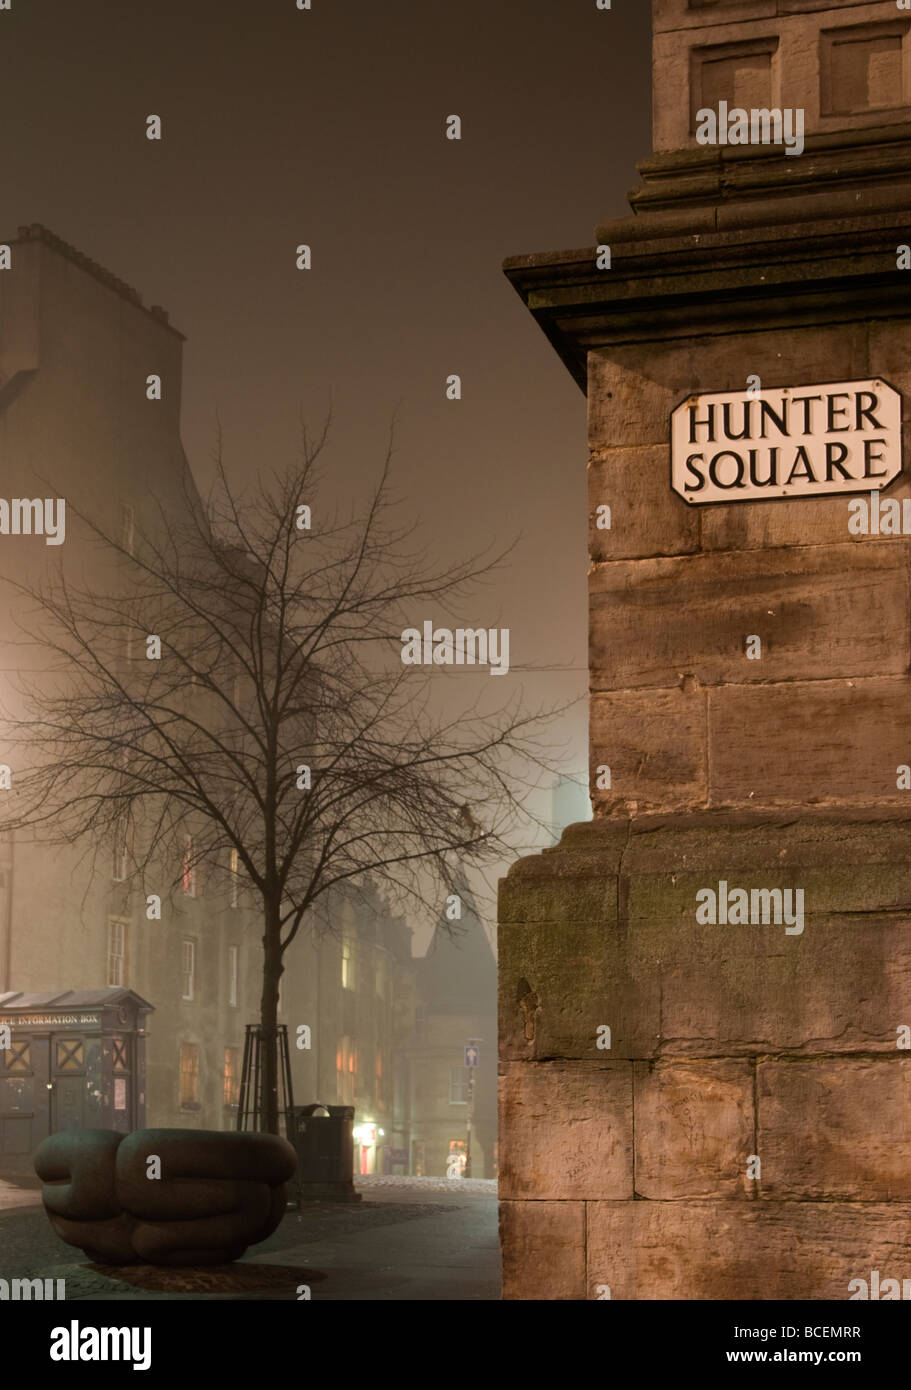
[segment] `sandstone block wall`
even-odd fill
[[[595,1299],[604,1285],[619,1299],[848,1299],[850,1281],[878,1269],[906,1277],[911,1226],[911,1054],[897,1048],[897,1029],[911,1019],[911,821],[812,819],[791,823],[755,816],[721,822],[707,816],[572,826],[558,848],[516,864],[501,890],[501,1214],[506,1298]],[[802,935],[787,938],[782,925],[704,926],[695,921],[696,892],[722,878],[745,888],[771,885],[803,886],[807,911]],[[598,1046],[603,1025],[610,1027],[610,1049]]]
[[[670,412],[694,394],[841,383],[882,379],[902,393],[905,473],[887,489],[889,499],[909,498],[911,279],[896,269],[911,193],[911,19],[888,0],[654,0],[655,151],[631,200],[636,216],[599,225],[595,236],[612,248],[611,270],[599,270],[594,249],[512,259],[506,271],[589,399],[590,774],[595,822],[570,828],[557,848],[514,865],[500,890],[501,1227],[506,1298],[733,1299],[849,1299],[852,1280],[911,1278],[911,1056],[901,1037],[911,1025],[911,795],[899,770],[911,764],[911,536],[852,534],[848,496],[690,505],[670,489]],[[803,107],[809,146],[800,158],[769,149],[696,146],[694,111],[723,100],[749,107]],[[803,894],[802,930],[788,935],[784,923],[708,921],[697,916],[698,894],[729,886]]]
[[[897,768],[911,760],[907,715],[909,696],[909,536],[856,536],[849,531],[849,500],[843,497],[693,507],[669,490],[668,420],[672,409],[700,389],[745,389],[747,375],[758,374],[764,387],[883,377],[903,393],[905,454],[911,443],[907,403],[911,395],[911,325],[906,320],[739,332],[733,314],[726,335],[612,346],[589,354],[591,762],[593,797],[600,813],[635,806],[640,811],[723,807],[759,809],[792,805],[903,806],[910,793],[898,789]],[[747,660],[744,640],[754,634],[762,640],[762,659]],[[907,474],[890,487],[888,497],[911,496]],[[611,530],[597,529],[598,506],[611,506]],[[596,769],[611,768],[611,788],[598,790]]]

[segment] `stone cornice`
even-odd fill
[[[746,145],[702,146],[652,156],[637,165],[643,183],[629,192],[629,202],[636,213],[673,209],[717,206],[725,201],[760,197],[778,200],[788,197],[805,197],[821,191],[850,196],[854,191],[911,179],[911,122],[807,136],[804,152],[798,156],[787,156],[779,147]],[[792,216],[802,215],[795,205]]]
[[[771,147],[702,147],[653,156],[639,166],[643,184],[629,195],[635,215],[603,223],[595,230],[599,245],[611,246],[611,270],[596,270],[596,247],[508,258],[503,269],[581,388],[586,390],[586,358],[589,350],[613,344],[757,328],[901,316],[911,309],[911,272],[896,269],[896,246],[911,242],[911,123],[809,137],[804,154],[790,157]]]
[[[903,316],[911,312],[911,272],[896,269],[896,246],[911,241],[911,212],[890,206],[858,214],[807,221],[775,221],[717,230],[711,227],[671,235],[662,216],[624,219],[622,237],[612,239],[612,269],[596,269],[596,247],[509,258],[503,270],[584,392],[589,350],[611,345],[758,329]]]

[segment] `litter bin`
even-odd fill
[[[293,1132],[290,1137],[298,1155],[297,1188],[299,1200],[361,1201],[361,1195],[355,1190],[353,1180],[353,1131],[354,1107],[317,1104],[294,1107],[292,1112]]]

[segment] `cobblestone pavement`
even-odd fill
[[[500,1282],[495,1181],[394,1178],[357,1179],[364,1201],[350,1204],[310,1203],[299,1211],[290,1208],[278,1230],[266,1241],[251,1248],[241,1263],[245,1279],[256,1283],[254,1267],[264,1264],[279,1267],[269,1271],[270,1288],[237,1293],[227,1269],[221,1279],[189,1274],[182,1292],[151,1291],[90,1267],[78,1251],[59,1240],[39,1205],[0,1208],[0,1279],[65,1279],[67,1300],[182,1299],[226,1300],[297,1299],[300,1284],[311,1286],[311,1300],[426,1300],[499,1299]],[[204,1291],[222,1282],[225,1292]]]

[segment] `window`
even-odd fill
[[[238,967],[239,950],[237,946],[230,946],[228,950],[228,1003],[230,1007],[237,1007]]]
[[[337,1087],[339,1103],[347,1105],[354,1105],[356,1077],[356,1050],[352,1039],[348,1036],[342,1036],[337,1051]]]
[[[341,973],[342,987],[345,989],[354,989],[355,985],[354,972],[354,965],[352,947],[349,941],[345,940],[342,944],[342,950]]]
[[[226,1047],[225,1052],[224,1081],[224,1106],[236,1107],[239,1103],[240,1079],[239,1065],[240,1049],[236,1047]]]
[[[193,861],[193,839],[189,835],[185,837],[182,876],[182,887],[185,894],[192,897],[196,897],[196,867]]]
[[[449,1141],[449,1150],[447,1158],[447,1176],[456,1177],[464,1176],[467,1159],[467,1145],[465,1140],[461,1139]]]
[[[128,824],[125,818],[121,818],[116,825],[114,833],[112,872],[113,881],[120,882],[125,881],[128,875],[129,849],[129,835]]]
[[[56,1039],[55,1044],[55,1071],[60,1072],[82,1072],[84,1068],[84,1042],[79,1039]]]
[[[140,630],[138,616],[138,610],[135,604],[129,602],[124,605],[121,626],[124,659],[128,662],[132,662],[137,655],[145,653],[145,644],[142,639],[143,635]]]
[[[181,1043],[180,1049],[179,1085],[180,1089],[180,1107],[188,1109],[199,1109],[199,1073],[200,1049],[197,1044]]]
[[[107,987],[125,987],[127,975],[126,950],[126,937],[127,921],[119,918],[110,918],[108,922],[107,979]]]
[[[376,960],[376,969],[375,978],[376,994],[379,999],[384,999],[386,993],[387,967],[385,958],[379,955]]]
[[[181,963],[182,973],[182,1000],[191,1000],[195,999],[195,971],[196,959],[195,940],[182,940],[182,959]]]
[[[376,1056],[375,1073],[376,1078],[375,1089],[376,1102],[379,1107],[383,1107],[384,1103],[383,1080],[383,1060],[382,1055],[379,1051]]]
[[[121,544],[124,550],[130,555],[134,555],[135,529],[135,511],[132,505],[123,503],[121,507]]]
[[[11,1039],[11,1047],[3,1053],[7,1073],[30,1073],[31,1069],[30,1056],[30,1041],[26,1040],[20,1041]]]
[[[232,849],[230,855],[230,869],[231,875],[230,898],[230,907],[236,909],[238,905],[239,854],[238,849]]]
[[[449,1072],[449,1103],[453,1105],[467,1104],[468,1096],[468,1078],[467,1069],[463,1067],[450,1067]]]

